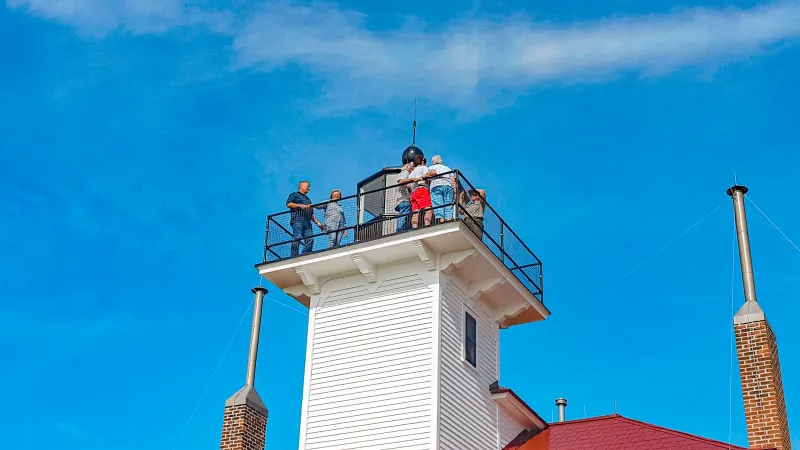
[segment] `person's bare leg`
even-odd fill
[[[418,228],[419,223],[419,211],[413,211],[411,215],[411,225],[412,229],[414,229]]]
[[[425,211],[424,222],[425,226],[427,226],[431,225],[432,220],[433,216],[434,215],[433,210],[429,209]]]

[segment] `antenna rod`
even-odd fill
[[[268,292],[266,288],[260,286],[252,289],[252,291],[255,295],[254,304],[250,343],[247,368],[246,386],[254,386],[256,367],[256,362],[258,354],[258,349],[263,302],[264,295]]]
[[[417,124],[416,120],[417,112],[417,100],[418,99],[414,98],[414,109],[412,139],[412,145],[415,145],[416,135],[416,128]]]
[[[727,194],[732,197],[734,209],[741,270],[745,297],[746,302],[757,301],[756,296],[752,261],[749,238],[746,214],[744,201],[744,197],[748,190],[746,186],[735,185],[727,190]]]

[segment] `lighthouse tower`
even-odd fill
[[[409,186],[398,184],[398,168],[387,168],[359,184],[358,194],[302,209],[275,214],[268,217],[264,261],[256,266],[262,276],[309,309],[309,316],[300,437],[300,450],[380,448],[427,449],[501,449],[523,432],[536,432],[547,425],[511,391],[500,387],[499,341],[500,330],[546,319],[550,313],[543,303],[541,263],[486,200],[484,192],[473,187],[459,171],[436,175],[454,187],[453,203],[437,207],[447,211],[442,221],[425,226],[421,216],[416,228],[409,226],[412,213],[403,215],[399,207]],[[324,232],[314,225],[312,238],[296,232],[312,222],[311,213],[325,226]],[[341,219],[332,227],[328,215]]]

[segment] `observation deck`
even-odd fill
[[[436,256],[476,250],[482,254],[483,265],[472,265],[469,269],[479,276],[481,272],[504,272],[506,278],[513,280],[517,290],[537,304],[537,319],[529,318],[520,323],[544,319],[550,312],[544,309],[542,263],[486,199],[487,195],[473,186],[462,173],[456,170],[430,178],[428,182],[433,193],[436,184],[450,184],[453,188],[453,198],[432,208],[434,217],[429,225],[425,224],[424,212],[408,212],[396,206],[405,198],[402,191],[408,186],[398,184],[400,168],[387,168],[365,179],[358,185],[357,194],[317,203],[306,209],[281,212],[267,216],[263,261],[255,266],[262,275],[306,306],[311,295],[319,292],[319,281],[348,271],[361,272],[369,278],[378,266],[408,259],[419,258],[434,265]],[[313,262],[314,274],[303,268]],[[439,261],[439,267],[442,271],[447,262]]]

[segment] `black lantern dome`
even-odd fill
[[[404,151],[402,155],[402,164],[406,164],[413,161],[416,156],[420,155],[424,157],[423,151],[417,146],[412,144],[411,146],[407,147]]]

